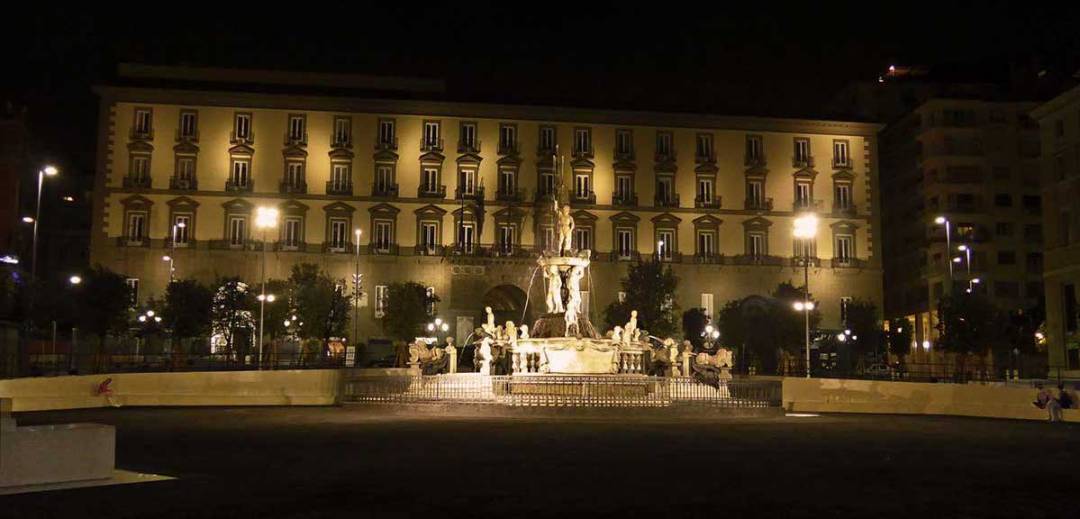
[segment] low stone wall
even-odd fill
[[[284,370],[277,371],[188,372],[100,374],[94,375],[26,378],[0,380],[0,398],[12,398],[14,412],[103,407],[114,405],[133,406],[239,406],[332,405],[338,402],[341,379],[340,370]],[[99,394],[99,386],[107,377],[112,379],[110,396]]]
[[[788,412],[818,412],[943,415],[1032,420],[1047,420],[1048,412],[1032,405],[1037,391],[1030,387],[1000,385],[925,383],[787,377],[783,382],[783,405]],[[1063,410],[1065,421],[1080,422],[1080,409]]]

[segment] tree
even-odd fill
[[[427,322],[429,305],[436,303],[440,300],[437,295],[429,294],[425,286],[419,283],[410,281],[403,283],[392,283],[387,288],[387,299],[385,316],[381,319],[383,328],[392,338],[404,341],[409,341],[423,334],[423,326]]]
[[[913,334],[914,330],[907,320],[903,318],[895,318],[889,321],[889,329],[887,337],[889,352],[899,358],[901,363],[904,363],[907,355],[911,349]]]
[[[171,330],[174,338],[182,343],[187,339],[209,335],[212,316],[212,309],[214,294],[210,288],[194,280],[186,279],[173,282],[167,286],[164,299],[163,314],[163,324]]]
[[[300,322],[296,311],[296,307],[292,284],[288,280],[276,279],[267,279],[266,293],[275,295],[275,301],[265,304],[264,325],[264,333],[272,340],[292,334],[297,334],[299,330],[296,324]],[[285,325],[286,319],[295,324]],[[294,316],[298,317],[295,321],[291,319]]]
[[[98,340],[98,355],[104,355],[107,335],[123,333],[128,327],[129,310],[132,305],[132,295],[124,277],[98,264],[85,273],[82,282],[75,291],[75,299],[77,303],[79,328],[97,336]]]
[[[860,361],[869,353],[879,353],[883,332],[876,305],[869,300],[855,299],[848,303],[846,319],[844,324],[847,330],[851,330],[851,336],[845,341],[853,353]]]
[[[721,335],[721,344],[736,349],[737,361],[745,367],[750,363],[757,363],[765,373],[776,372],[779,352],[784,351],[802,357],[805,343],[805,317],[803,312],[794,309],[795,302],[804,302],[803,291],[789,282],[785,282],[778,285],[770,297],[750,296],[742,299],[729,301],[720,312],[716,323]],[[817,328],[820,322],[820,313],[815,300],[811,299],[816,309],[810,312],[810,330]]]
[[[966,357],[971,354],[982,355],[991,349],[999,350],[1001,342],[1007,344],[1008,340],[1005,331],[1005,317],[990,301],[987,297],[977,293],[962,293],[943,297],[939,302],[938,314],[940,337],[937,345],[943,350],[957,354],[961,374],[965,372]]]
[[[638,327],[656,336],[665,337],[673,335],[677,330],[675,317],[679,309],[675,295],[679,280],[669,266],[665,268],[663,262],[645,261],[630,265],[627,275],[621,282],[622,290],[627,294],[624,300],[611,303],[605,310],[605,320],[609,328],[623,325],[628,321],[632,310],[638,310]]]
[[[336,282],[316,265],[308,263],[294,265],[289,280],[292,290],[292,297],[301,326],[301,337],[320,339],[325,347],[331,337],[340,337],[345,336],[348,324],[351,298],[346,292],[344,282]]]
[[[791,353],[803,353],[805,346],[805,333],[806,323],[803,311],[794,310],[795,302],[804,302],[804,293],[802,288],[795,287],[791,282],[781,282],[772,293],[773,303],[771,311],[776,333],[775,338],[777,347]],[[818,302],[811,297],[809,301],[815,305],[809,316],[809,326],[811,330],[818,328],[821,318]],[[770,330],[754,330],[759,333],[766,333]]]
[[[236,277],[220,279],[217,284],[218,288],[214,295],[211,313],[212,331],[224,339],[226,352],[241,359],[247,352],[247,341],[237,343],[236,339],[243,336],[245,332],[251,335],[255,326],[253,315],[256,305],[255,295],[250,291],[248,285]]]
[[[704,339],[703,335],[710,318],[706,314],[702,308],[691,308],[682,314],[682,326],[684,339],[689,340],[696,351],[702,348]]]

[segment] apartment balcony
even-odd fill
[[[239,182],[232,180],[226,180],[225,191],[228,192],[247,192],[249,193],[253,191],[253,180],[249,179],[243,182]]]
[[[310,246],[305,242],[290,242],[278,241],[273,244],[272,250],[278,252],[308,252]]]
[[[673,193],[666,196],[658,196],[654,198],[654,203],[656,207],[661,207],[676,208],[680,206],[680,197],[678,193]]]
[[[497,243],[487,249],[489,255],[493,257],[504,258],[531,258],[536,256],[531,249],[527,247],[523,247],[517,244],[507,243]]]
[[[458,142],[457,149],[458,153],[477,153],[477,154],[481,152],[481,140],[474,140],[471,142]]]
[[[286,146],[298,146],[302,147],[307,146],[308,140],[308,135],[306,131],[302,133],[293,135],[294,134],[285,133],[283,144]]]
[[[149,141],[153,140],[154,136],[154,130],[151,128],[144,131],[140,131],[132,126],[129,133],[129,139],[135,141],[135,140],[144,141]]]
[[[849,169],[853,166],[852,162],[850,158],[842,159],[834,157],[832,161],[832,165],[834,169]]]
[[[442,199],[446,197],[446,185],[419,185],[417,192],[417,198]]]
[[[116,247],[142,247],[149,248],[152,240],[148,237],[142,236],[137,237],[127,236],[121,236],[116,238]]]
[[[193,178],[187,179],[182,179],[172,175],[169,180],[169,189],[173,190],[194,191],[198,189],[198,184],[197,179]]]
[[[581,147],[575,146],[572,152],[572,157],[576,159],[590,159],[594,158],[594,148],[591,143],[588,147]]]
[[[400,255],[400,247],[396,244],[373,244],[369,246],[369,251],[372,255],[387,256],[396,256]]]
[[[734,265],[745,266],[783,266],[786,262],[785,258],[777,256],[763,255],[745,254],[743,255],[737,255],[732,257],[732,262]]]
[[[810,267],[820,267],[822,263],[821,259],[815,256],[808,258],[801,256],[794,256],[790,258],[790,266],[795,267],[803,267],[807,262]]]
[[[208,245],[208,248],[212,250],[261,250],[261,244],[262,242],[254,240],[243,240],[235,242],[229,239],[224,239],[220,240],[211,240]]]
[[[654,154],[654,162],[659,163],[672,162],[676,161],[676,154],[673,150],[668,152],[658,152]]]
[[[325,190],[328,195],[349,196],[353,195],[353,187],[352,182],[343,182],[327,181],[325,184]]]
[[[542,186],[536,190],[534,198],[534,202],[549,202],[554,199],[555,195],[555,191],[553,189],[549,190]]]
[[[622,150],[616,149],[614,153],[614,160],[617,162],[631,162],[635,160],[635,154],[633,150]]]
[[[671,252],[663,255],[659,258],[661,262],[672,263],[683,263],[683,257],[682,253],[678,252]]]
[[[722,204],[722,196],[716,195],[710,198],[708,198],[699,196],[695,198],[695,207],[701,209],[719,209]]]
[[[831,267],[835,269],[842,268],[865,268],[867,264],[866,260],[848,257],[849,258],[834,258],[830,261]]]
[[[793,211],[798,212],[803,212],[807,211],[821,213],[823,206],[822,200],[818,199],[795,199],[793,206]]]
[[[635,192],[626,193],[622,192],[614,192],[612,195],[612,205],[623,207],[636,207],[638,204],[638,198]]]
[[[614,262],[639,262],[641,259],[641,254],[637,251],[630,251],[627,253],[621,253],[618,251],[612,251],[608,256],[609,261]]]
[[[398,138],[391,138],[393,139],[381,140],[381,139],[376,141],[375,146],[375,151],[396,151],[398,148]]]
[[[254,145],[254,132],[250,131],[242,135],[237,135],[235,130],[230,132],[230,145]]]
[[[437,152],[441,153],[444,149],[444,139],[440,139],[428,140],[424,140],[421,142],[420,151],[425,153],[430,152]]]
[[[485,188],[482,186],[474,186],[470,189],[466,190],[462,186],[458,186],[455,191],[455,200],[469,200],[478,202],[482,202],[485,197]]]
[[[773,211],[773,198],[762,198],[758,199],[752,198],[747,198],[744,203],[746,210],[765,211]]]
[[[701,154],[695,153],[695,164],[716,164],[716,157],[715,153]]]
[[[390,198],[397,198],[399,195],[399,186],[397,183],[389,184],[385,184],[373,183],[371,189],[371,196],[375,197]]]
[[[307,187],[306,182],[302,181],[297,182],[283,181],[279,183],[279,192],[283,194],[307,194]]]
[[[799,157],[797,156],[792,158],[792,167],[798,169],[809,168],[813,168],[815,164],[813,156]]]
[[[752,156],[748,155],[744,157],[744,166],[749,168],[758,167],[766,167],[766,161],[765,157],[761,156]]]
[[[520,155],[520,144],[518,141],[508,142],[500,141],[496,152],[500,155]]]
[[[843,204],[839,204],[834,202],[832,210],[833,214],[849,217],[853,217],[857,216],[857,207],[854,203]]]
[[[723,265],[725,258],[723,254],[715,253],[696,253],[694,256],[694,263],[706,265]]]
[[[353,145],[351,135],[342,137],[336,135],[332,137],[331,144],[331,149],[352,149]]]
[[[151,178],[148,176],[136,176],[128,175],[123,178],[123,187],[127,189],[147,189],[151,188]]]
[[[512,190],[498,190],[496,196],[497,200],[507,202],[515,202],[519,203],[524,201],[526,198],[526,190],[523,188]]]
[[[575,192],[571,194],[571,202],[590,205],[596,205],[596,194],[592,191],[587,192],[589,193]]]
[[[174,245],[172,236],[167,236],[163,241],[163,247],[169,249],[193,249],[197,248],[197,240],[189,236],[185,239],[182,238],[182,241],[177,241]]]
[[[414,255],[421,256],[443,256],[445,251],[445,247],[441,245],[431,244],[419,244],[414,247]]]
[[[188,133],[184,133],[179,129],[175,129],[175,140],[177,143],[186,142],[191,143],[195,143],[199,142],[199,134],[198,130]]]

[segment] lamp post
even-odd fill
[[[36,279],[37,249],[38,228],[40,219],[41,202],[43,190],[44,180],[46,176],[54,176],[58,174],[57,168],[53,166],[45,166],[38,174],[38,182],[35,215],[33,222],[32,253],[31,266],[31,279]]]
[[[360,301],[360,290],[361,286],[360,269],[360,239],[362,234],[362,230],[358,228],[354,230],[355,242],[354,273],[353,281],[354,285],[353,300],[353,334],[352,339],[354,348],[358,348],[358,335],[359,321],[358,317]],[[355,353],[359,356],[359,350]]]
[[[169,283],[172,284],[175,280],[175,268],[176,246],[179,229],[187,228],[185,222],[177,222],[172,226],[171,233],[171,247],[172,251],[170,255],[163,256],[163,261],[169,262]]]
[[[948,256],[951,257],[951,222],[944,216],[939,216],[935,218],[935,224],[944,225],[946,233],[946,249],[948,251]],[[952,292],[953,280],[953,267],[951,259],[948,263],[949,271],[949,291]]]
[[[272,303],[274,296],[266,294],[266,231],[277,226],[278,212],[277,208],[265,207],[257,207],[256,227],[262,230],[261,292],[258,298],[260,303],[259,328],[259,342],[258,347],[259,363],[260,369],[262,365],[264,326],[265,304],[269,299]]]
[[[663,251],[664,241],[660,239],[657,243],[657,260],[658,262],[662,261]]]
[[[981,279],[979,278],[973,278],[969,280],[969,286],[967,290],[967,293],[973,293],[974,285],[981,283]]]
[[[810,241],[817,235],[818,217],[812,213],[807,213],[795,219],[793,232],[795,237],[803,241],[804,261],[804,299],[802,303],[796,303],[795,309],[804,312],[805,336],[806,378],[810,378],[811,373],[809,317],[814,305],[809,299],[809,284],[808,271],[810,259]]]
[[[958,250],[965,253],[966,257],[966,262],[967,274],[970,279],[971,276],[971,269],[972,271],[971,259],[972,251],[970,246],[962,244],[958,246]]]

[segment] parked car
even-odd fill
[[[891,378],[891,369],[887,365],[881,364],[872,364],[864,370],[864,375],[870,378],[879,379],[886,379]]]

